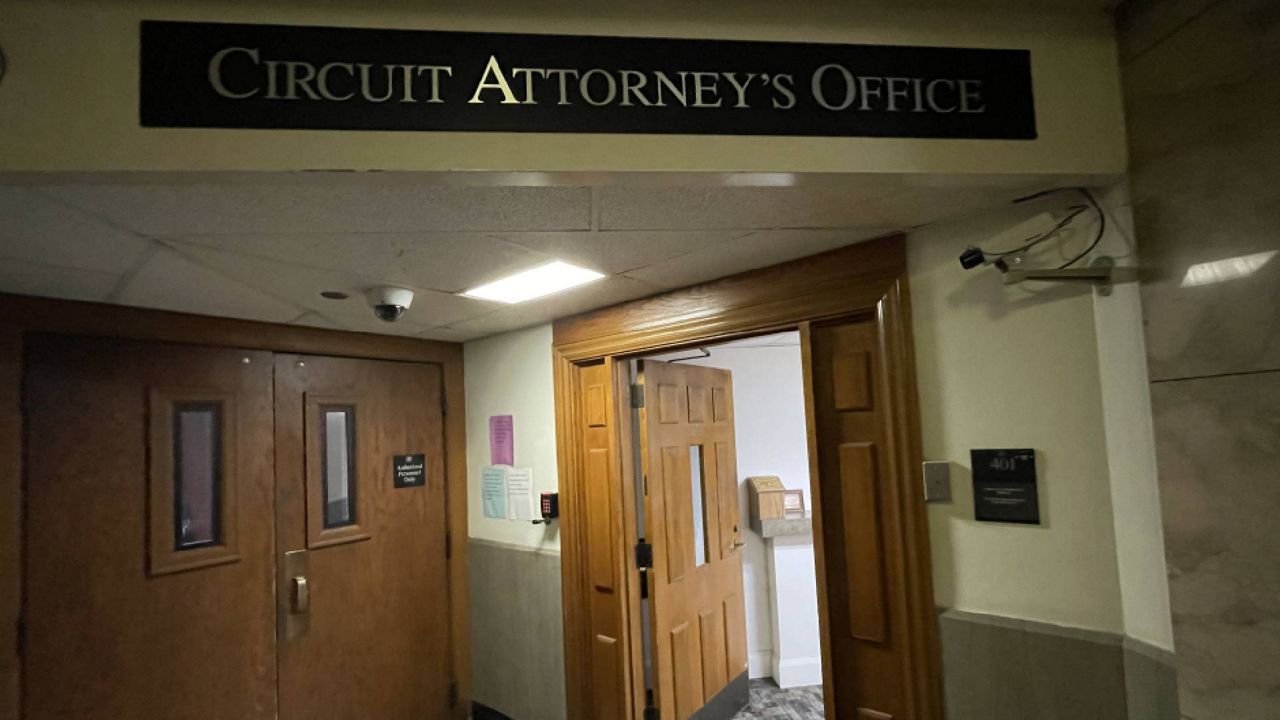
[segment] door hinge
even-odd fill
[[[637,384],[632,384],[630,387],[630,404],[633,409],[639,409],[644,407],[644,390],[643,385]]]
[[[642,571],[639,573],[640,577],[640,585],[639,587],[641,599],[649,599],[649,586],[648,577],[649,573]]]
[[[448,703],[450,707],[454,707],[458,704],[459,696],[458,685],[456,681],[450,681],[448,689]]]
[[[444,542],[444,547],[446,559],[451,559],[451,533],[446,532]]]
[[[653,549],[651,544],[641,541],[635,547],[636,564],[638,568],[653,568]]]

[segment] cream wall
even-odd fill
[[[1115,530],[1117,559],[1125,633],[1132,638],[1170,652],[1174,646],[1158,484],[1155,443],[1139,283],[1131,280],[1116,284],[1110,296],[1094,295],[1094,311]],[[1121,183],[1099,198],[1111,222],[1097,252],[1114,258],[1118,267],[1139,268],[1139,249],[1133,234],[1133,218],[1127,183]]]
[[[995,238],[1024,219],[1080,201],[1080,196],[1068,193],[912,233],[909,239],[913,308],[926,457],[957,463],[956,504],[930,506],[938,602],[959,609],[1117,632],[1168,651],[1173,647],[1139,293],[1131,275],[1123,275],[1108,297],[1075,286],[1043,283],[1004,288],[994,270],[961,271],[956,258],[964,246],[1009,247]],[[968,448],[990,446],[1025,446],[1037,447],[1045,528],[1006,527],[973,521]],[[1126,186],[1095,193],[1109,220],[1095,255],[1110,255],[1121,267],[1139,264]],[[1093,238],[1097,224],[1084,223],[1066,247],[1077,248]],[[1049,254],[1039,264],[1058,264],[1063,256]]]
[[[480,473],[490,462],[489,417],[495,415],[513,415],[515,449],[515,466],[533,468],[534,495],[558,489],[550,325],[545,325],[466,343],[464,347],[465,392],[466,396],[469,537],[487,541],[559,552],[558,524],[548,526],[484,517]]]
[[[962,270],[956,258],[968,244],[991,246],[993,237],[1043,210],[1075,199],[1048,201],[913,231],[908,238],[910,282],[925,459],[952,461],[954,503],[929,505],[937,604],[962,610],[1112,632],[1124,632],[1092,292],[1085,287],[1065,285],[1005,288],[995,269]],[[974,521],[969,449],[988,447],[1035,447],[1043,525],[1032,527]]]
[[[0,170],[432,170],[808,172],[1112,174],[1125,170],[1124,129],[1113,31],[1105,15],[999,12],[968,8],[905,10],[900,3],[712,1],[692,5],[675,1],[535,4],[504,0],[483,3],[339,2],[268,4],[224,0],[91,2],[87,0],[29,0],[0,3],[0,45],[8,58],[8,71],[0,85]],[[952,140],[570,135],[535,134],[142,129],[138,121],[138,32],[142,18],[535,33],[566,33],[1031,49],[1039,138],[1034,141],[960,141]]]

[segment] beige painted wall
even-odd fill
[[[995,269],[962,270],[956,258],[968,244],[1002,247],[993,237],[1044,209],[1076,200],[1070,197],[933,226],[908,235],[909,265],[925,459],[952,461],[954,503],[930,505],[929,514],[938,605],[962,610],[1112,632],[1124,631],[1092,294],[1086,287],[1042,284],[1032,287],[1004,287]],[[974,521],[969,449],[987,447],[1035,447],[1043,525],[1030,527]]]
[[[550,325],[544,325],[466,343],[464,356],[466,396],[469,536],[473,538],[559,552],[558,525],[545,526],[524,522],[484,517],[480,471],[490,464],[489,416],[510,414],[513,418],[515,446],[515,467],[532,468],[536,494],[558,489],[555,437],[555,418]]]
[[[688,170],[726,172],[1028,173],[1103,174],[1123,172],[1126,163],[1123,121],[1113,32],[1107,17],[954,10],[904,10],[892,3],[781,3],[719,0],[693,5],[673,1],[593,3],[577,0],[548,6],[505,0],[481,4],[454,0],[424,5],[407,2],[244,3],[225,0],[90,2],[86,0],[25,0],[0,3],[0,42],[10,66],[0,86],[0,170],[289,170],[312,169],[603,171]],[[142,18],[543,33],[567,33],[981,47],[1030,48],[1040,137],[1034,141],[710,137],[148,129],[139,128],[137,89],[138,22]]]

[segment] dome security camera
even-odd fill
[[[368,289],[365,294],[376,317],[385,322],[394,322],[402,318],[411,305],[414,295],[412,290],[405,288],[390,286],[376,286]]]

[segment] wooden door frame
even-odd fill
[[[610,628],[593,624],[592,588],[590,581],[584,448],[579,426],[585,413],[580,368],[604,363],[614,381],[604,387],[606,407],[612,409],[615,454],[609,471],[616,502],[634,520],[634,488],[623,485],[630,474],[630,416],[623,418],[625,403],[624,357],[787,329],[807,331],[811,322],[858,315],[874,318],[885,366],[892,460],[885,471],[901,499],[901,534],[907,614],[908,696],[911,720],[942,720],[942,682],[927,519],[920,474],[921,444],[904,234],[895,234],[832,251],[556,321],[552,329],[561,524],[562,587],[567,708],[569,720],[587,720],[601,715],[593,711],[593,669],[600,669],[594,639],[618,640],[621,657],[633,669],[619,674],[624,696],[630,697],[629,717],[641,720],[640,647],[628,639],[639,635],[639,586],[629,549],[635,541],[634,528],[617,534],[609,551],[612,564],[621,565],[624,591],[610,601],[618,605],[605,615],[616,623]],[[824,684],[832,687],[828,611],[819,483],[814,481],[811,493]],[[810,417],[810,464],[817,479],[812,421]],[[812,392],[808,357],[804,358],[806,392]]]
[[[23,600],[23,413],[21,408],[25,336],[31,333],[48,333],[215,347],[437,364],[442,368],[445,403],[446,498],[448,563],[453,679],[457,684],[457,702],[450,714],[458,720],[469,717],[471,696],[470,631],[467,585],[467,495],[463,363],[462,344],[375,334],[349,332],[0,293],[0,636],[17,639]],[[21,718],[21,659],[16,642],[0,642],[0,717]]]

